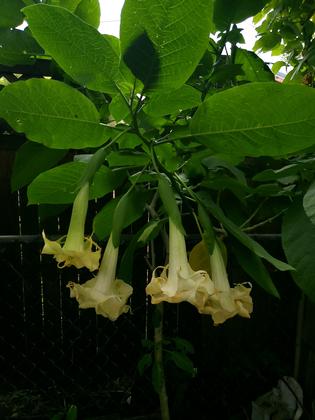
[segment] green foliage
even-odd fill
[[[38,175],[54,166],[57,163],[69,152],[66,150],[51,149],[36,143],[28,142],[22,145],[16,153],[14,165],[11,180],[11,189],[14,191],[28,184]]]
[[[29,204],[64,204],[73,202],[77,192],[77,186],[83,171],[85,170],[86,164],[81,162],[71,162],[59,166],[44,172],[37,176],[28,187],[28,200]],[[124,178],[124,174],[120,172],[113,172],[103,165],[95,174],[90,190],[90,199],[98,198],[113,191],[117,187],[118,187]]]
[[[0,114],[4,137],[16,132],[25,144],[17,151],[12,180],[13,190],[28,185],[29,204],[41,204],[40,211],[48,214],[59,211],[72,202],[78,189],[87,181],[91,182],[90,199],[100,198],[103,206],[94,217],[93,231],[101,242],[113,232],[114,243],[118,245],[122,231],[137,221],[133,236],[124,241],[119,276],[129,282],[133,281],[134,254],[161,234],[165,241],[165,222],[170,216],[181,230],[201,234],[211,254],[216,236],[221,235],[243,271],[269,293],[279,297],[264,259],[278,270],[292,270],[295,281],[308,296],[314,298],[315,286],[310,277],[312,263],[311,244],[314,218],[315,126],[315,95],[313,89],[315,55],[314,42],[314,5],[310,2],[278,0],[236,0],[232,6],[228,0],[126,0],[122,13],[120,39],[99,33],[100,9],[98,0],[51,0],[44,2],[6,0],[1,3],[0,30],[0,65],[9,66],[15,76],[22,65],[28,69],[19,81],[1,80]],[[260,23],[256,50],[286,54],[273,67],[273,72],[278,72],[285,63],[294,68],[282,86],[274,81],[272,72],[257,55],[237,46],[244,41],[238,23],[257,13],[255,21]],[[188,357],[191,349],[178,339],[165,345],[165,361],[192,375],[195,368]],[[281,232],[281,216],[289,206],[283,226],[283,244],[289,264],[274,257],[251,234]],[[163,377],[152,357],[147,355],[138,366],[141,371],[151,366],[154,386],[159,391]],[[43,74],[26,81],[27,74],[39,66],[45,66]],[[25,5],[23,9],[29,28],[24,30],[14,29],[24,20],[20,9]],[[303,207],[289,204],[303,195]],[[67,155],[67,160],[74,156],[76,161],[56,166]],[[209,35],[220,30],[215,41]],[[56,205],[54,211],[43,205]],[[113,199],[111,193],[118,188]]]
[[[297,199],[289,208],[283,220],[282,233],[282,244],[289,263],[297,270],[292,273],[294,279],[297,284],[310,299],[315,303],[314,272],[315,257],[314,252],[315,230],[315,225],[311,223],[304,211],[302,203],[300,199]]]
[[[254,52],[245,50],[240,48],[236,48],[235,53],[235,64],[242,64],[243,75],[238,75],[237,78],[238,81],[261,82],[269,82],[274,80],[274,76],[269,67],[265,64],[263,60],[258,57]]]
[[[250,156],[280,156],[295,152],[313,145],[314,141],[313,134],[313,129],[315,118],[315,91],[302,86],[290,85],[284,86],[272,82],[270,83],[252,83],[232,88],[214,95],[205,101],[198,109],[192,120],[191,129],[192,134],[203,144],[215,151],[220,153],[225,152]],[[304,106],[305,100],[308,105],[306,110]],[[294,108],[291,104],[294,96]]]
[[[81,0],[78,6],[75,11],[75,14],[83,20],[92,26],[96,28],[98,28],[100,24],[100,20],[101,14],[100,5],[98,0]]]
[[[213,0],[183,0],[161,0],[157,3],[149,0],[126,0],[122,12],[120,33],[123,58],[136,77],[142,81],[147,89],[162,90],[176,89],[182,86],[192,73],[207,48],[207,38],[212,29],[212,6]]]
[[[115,83],[114,81],[118,74],[119,64],[119,44],[116,43],[114,37],[101,35],[97,30],[74,15],[69,11],[61,7],[39,4],[23,8],[24,12],[33,35],[38,42],[66,72],[71,77],[82,85],[87,87],[93,90],[110,93],[116,93]]]
[[[33,63],[37,54],[42,54],[42,50],[36,42],[26,31],[22,31],[17,29],[0,28],[0,38],[1,42],[0,55],[0,64],[8,66],[13,66],[18,64],[22,65],[29,64]]]
[[[262,8],[267,2],[267,0],[233,0],[233,7],[231,7],[231,2],[228,0],[214,0],[214,13],[213,17],[215,25],[218,30],[223,31],[229,27],[233,23],[237,23],[242,21],[249,17],[254,15],[259,12]]]
[[[283,54],[284,60],[283,65],[289,65],[294,68],[288,75],[286,81],[298,80],[301,76],[304,83],[313,87],[314,77],[314,47],[313,36],[315,28],[314,18],[315,12],[315,2],[298,0],[294,1],[280,0],[274,0],[269,2],[266,6],[255,18],[255,22],[260,24],[257,29],[260,36],[256,43],[255,48],[264,51],[270,51],[275,55]],[[280,67],[275,67],[274,72],[278,71]]]
[[[0,28],[13,28],[19,25],[23,22],[23,15],[21,11],[20,11],[24,6],[24,4],[22,0],[2,0],[1,3],[0,24]]]
[[[41,143],[47,147],[62,149],[92,147],[100,146],[109,138],[111,130],[99,124],[99,115],[93,103],[84,95],[64,83],[55,80],[31,79],[30,80],[17,82],[6,87],[0,92],[0,116],[7,120],[12,127],[19,133],[25,133],[30,140]]]

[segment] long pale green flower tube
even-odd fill
[[[99,246],[89,237],[84,237],[84,230],[86,217],[88,208],[89,192],[89,184],[87,181],[79,191],[74,201],[72,211],[70,223],[66,237],[62,237],[56,241],[52,241],[47,238],[44,232],[42,233],[44,241],[44,246],[41,254],[52,254],[58,263],[58,267],[61,268],[67,267],[72,265],[78,268],[87,267],[91,272],[97,269],[99,265],[100,253],[101,251]]]
[[[126,303],[133,290],[132,286],[119,279],[116,279],[116,271],[118,258],[119,248],[113,246],[112,236],[110,236],[101,262],[100,268],[96,276],[81,285],[70,281],[67,286],[70,288],[70,296],[77,300],[81,309],[94,308],[97,314],[101,315],[114,321],[122,314],[128,312],[130,308]]]
[[[210,293],[203,306],[198,308],[199,312],[203,314],[207,314],[211,315],[215,325],[221,324],[228,319],[238,315],[247,318],[249,318],[253,308],[253,303],[250,294],[251,290],[251,286],[249,283],[237,284],[233,287],[230,286],[224,262],[220,248],[216,241],[212,255],[210,255],[210,270],[211,277],[214,287],[214,292]]]
[[[158,267],[153,271],[152,278],[146,289],[146,293],[151,296],[151,303],[156,304],[165,301],[172,303],[177,303],[186,301],[198,307],[204,305],[205,300],[209,294],[213,292],[213,286],[206,271],[202,270],[194,271],[188,263],[185,239],[181,229],[169,217],[169,262],[166,266]]]

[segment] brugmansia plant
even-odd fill
[[[237,315],[248,319],[253,310],[251,287],[260,287],[277,298],[279,294],[265,262],[278,270],[291,272],[295,282],[310,299],[315,301],[314,263],[315,207],[315,91],[304,83],[306,71],[310,87],[314,83],[313,35],[314,5],[307,8],[302,27],[307,28],[298,42],[305,43],[307,57],[287,57],[295,66],[294,73],[282,85],[274,81],[274,74],[256,54],[241,47],[242,36],[237,24],[252,15],[262,16],[278,9],[279,33],[263,34],[255,48],[266,49],[271,36],[274,43],[290,37],[284,29],[287,7],[280,1],[235,1],[232,9],[227,0],[124,0],[119,37],[99,34],[100,10],[98,0],[67,1],[63,0],[12,0],[3,4],[0,19],[0,64],[6,68],[28,69],[44,76],[10,82],[1,78],[0,114],[7,131],[23,134],[25,141],[17,152],[12,180],[13,190],[27,186],[29,204],[73,205],[72,216],[67,236],[56,241],[49,240],[44,233],[43,254],[52,254],[61,268],[73,265],[77,268],[87,267],[95,276],[83,284],[69,283],[70,295],[77,300],[80,308],[94,308],[97,313],[113,321],[129,311],[128,300],[137,284],[130,285],[134,254],[161,234],[166,252],[159,254],[145,293],[151,297],[152,304],[189,302],[199,313],[211,316],[215,326]],[[250,235],[261,232],[280,233],[288,263],[278,260]],[[93,239],[84,233],[89,200],[104,198],[105,204],[93,218]],[[226,258],[237,263],[251,282],[230,283],[226,269]],[[198,233],[200,242],[188,258],[185,230]],[[142,227],[121,245],[121,235],[136,220]],[[167,400],[161,380],[160,393],[162,416],[168,418]],[[107,244],[99,268],[100,246],[105,240]],[[163,376],[161,351],[155,353]],[[25,20],[28,28],[22,30],[16,27]]]

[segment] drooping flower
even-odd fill
[[[249,318],[253,308],[252,298],[250,297],[251,287],[250,283],[237,284],[233,287],[230,286],[224,262],[220,248],[216,241],[212,255],[210,255],[210,261],[211,279],[214,286],[214,290],[207,298],[203,307],[198,308],[199,312],[203,314],[207,314],[211,315],[215,325],[223,323],[224,321],[237,315],[247,318]]]
[[[56,241],[52,241],[47,238],[44,232],[42,233],[44,241],[44,246],[41,254],[52,254],[58,263],[58,267],[61,268],[67,267],[72,265],[78,268],[86,267],[91,271],[98,269],[101,250],[99,246],[93,241],[91,237],[84,237],[84,231],[85,221],[88,207],[89,191],[89,183],[85,183],[79,191],[74,201],[70,223],[67,235],[61,238]]]
[[[163,301],[175,303],[186,301],[198,307],[203,307],[209,294],[214,292],[213,286],[206,271],[202,270],[194,271],[191,267],[188,261],[184,235],[181,230],[173,220],[169,217],[169,262],[166,266],[158,267],[153,271],[152,279],[146,288],[146,293],[151,296],[151,303],[157,304]]]
[[[80,308],[84,309],[89,308],[94,308],[97,314],[101,315],[114,321],[123,313],[127,313],[130,308],[126,303],[133,290],[132,286],[119,279],[116,279],[116,271],[119,248],[113,246],[112,236],[110,236],[101,263],[99,270],[96,276],[82,284],[71,282],[66,286],[70,288],[70,296],[77,300]]]

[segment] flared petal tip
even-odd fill
[[[121,314],[126,313],[130,310],[130,306],[126,304],[134,289],[130,285],[121,280],[117,279],[113,282],[111,289],[107,293],[103,293],[97,290],[95,277],[94,278],[81,285],[70,281],[67,286],[70,290],[70,297],[74,298],[78,301],[80,309],[94,308],[97,314],[114,321],[118,319]]]
[[[251,286],[248,286],[247,282],[242,284],[238,284],[226,292],[217,291],[212,295],[209,296],[204,305],[198,308],[199,313],[204,314],[211,315],[215,326],[224,323],[228,319],[238,315],[244,318],[249,318],[253,310],[253,303],[250,294],[251,290]]]
[[[63,268],[73,266],[79,269],[86,267],[90,272],[97,270],[99,266],[99,262],[101,255],[101,249],[90,237],[84,238],[83,246],[78,246],[77,250],[64,249],[62,245],[66,237],[62,237],[56,241],[52,241],[47,238],[43,231],[42,234],[44,241],[44,246],[42,250],[42,254],[46,254],[53,255],[58,264],[58,268]]]

